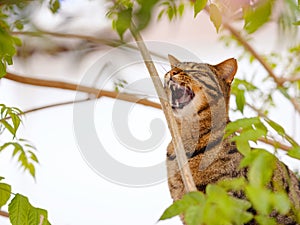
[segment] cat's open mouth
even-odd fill
[[[179,109],[177,108],[181,109],[185,106],[190,103],[194,96],[194,92],[188,87],[183,85],[181,85],[171,80],[170,80],[168,84],[172,94],[172,103],[171,101],[172,108]]]

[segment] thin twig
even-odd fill
[[[153,62],[150,54],[140,34],[132,24],[131,30],[130,28],[131,33],[135,40],[143,58],[145,64],[151,77],[162,106],[163,111],[165,115],[168,125],[172,138],[172,140],[177,158],[177,162],[180,170],[182,179],[185,187],[186,192],[197,191],[189,166],[186,156],[183,143],[180,134],[176,121],[174,117],[173,112],[167,100],[165,91],[164,90],[157,71]]]
[[[42,35],[47,35],[55,37],[66,38],[70,39],[71,38],[75,39],[79,39],[87,41],[98,44],[102,44],[107,45],[113,47],[117,47],[121,45],[126,44],[124,42],[112,39],[102,38],[98,38],[90,36],[84,35],[73,34],[65,33],[52,32],[48,31],[44,31],[40,30],[42,31],[15,31],[10,33],[13,35],[23,35],[36,36],[38,37]]]
[[[19,114],[16,115],[23,115],[34,112],[45,109],[49,109],[49,108],[61,106],[71,104],[83,102],[90,100],[90,98],[85,98],[87,99],[83,99],[75,101],[70,101],[59,103],[52,104],[39,107],[31,108],[33,109],[26,110]],[[0,120],[0,124],[3,120],[4,121],[11,119],[11,117],[9,116],[1,119]]]
[[[267,138],[258,138],[259,141],[272,146],[278,149],[285,150],[283,151],[288,151],[293,147],[286,145],[285,145],[275,140],[274,140]],[[246,103],[247,106],[257,113],[259,117],[266,118],[268,120],[270,120],[263,112],[254,106],[248,103]],[[286,137],[291,138],[287,133],[286,136]]]
[[[129,48],[132,49],[138,50],[138,48],[132,44],[128,43],[118,40],[113,39],[101,38],[91,36],[75,34],[67,33],[49,32],[51,31],[38,30],[40,31],[15,31],[11,32],[12,35],[16,35],[20,36],[20,35],[41,37],[39,36],[44,35],[48,35],[54,37],[69,39],[78,39],[91,42],[97,44],[101,44],[106,45],[111,47],[115,47],[124,46]],[[151,52],[151,55],[155,56],[162,59],[165,59],[165,57],[155,52]]]
[[[272,140],[268,138],[259,138],[258,141],[259,141],[272,146],[278,149],[280,149],[284,151],[288,151],[291,150],[291,147],[287,145],[285,145],[277,141]]]
[[[268,73],[269,75],[274,81],[278,87],[283,87],[284,82],[288,81],[287,79],[276,76],[276,75],[269,64],[258,54],[255,50],[240,34],[240,33],[229,24],[227,23],[223,23],[224,28],[225,28],[241,43],[243,47],[253,55],[260,63],[265,69]],[[297,112],[300,113],[300,103],[296,98],[290,97],[289,99],[292,104]]]
[[[8,213],[4,211],[0,210],[0,216],[6,217],[9,218],[9,213]]]

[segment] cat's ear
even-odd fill
[[[171,66],[171,68],[174,68],[176,64],[180,63],[180,61],[176,58],[173,56],[169,54],[168,56],[169,62]]]
[[[218,70],[219,74],[226,82],[226,83],[231,84],[235,75],[237,71],[237,63],[236,59],[232,58],[231,58],[219,63],[221,64],[214,65],[214,69],[215,68]]]

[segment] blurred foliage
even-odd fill
[[[28,21],[27,19],[23,17],[23,13],[30,4],[35,4],[36,2],[43,3],[43,1],[15,0],[5,0],[0,2],[0,79],[5,76],[6,72],[7,66],[13,64],[13,57],[16,53],[16,47],[21,45],[22,43],[20,39],[12,35],[11,32],[15,30],[22,30]],[[36,152],[36,148],[28,140],[18,137],[17,132],[22,122],[22,117],[23,112],[19,109],[15,107],[9,107],[3,104],[0,104],[0,132],[1,138],[6,131],[6,137],[11,134],[11,140],[7,141],[0,140],[0,153],[8,150],[12,150],[12,157],[16,158],[22,169],[29,172],[32,177],[35,178],[35,165],[39,162],[35,152]],[[48,218],[47,211],[43,209],[37,208],[31,205],[27,197],[20,194],[13,194],[12,191],[11,185],[10,185],[1,181],[5,178],[0,177],[0,208],[9,203],[8,209],[10,221],[12,225],[38,225],[50,225]],[[58,0],[51,0],[49,3],[49,9],[54,13],[58,11],[60,4]]]
[[[31,176],[35,178],[35,164],[39,162],[35,153],[36,149],[28,140],[21,138],[17,138],[17,132],[22,121],[22,111],[15,107],[8,107],[4,104],[0,104],[0,135],[7,131],[12,137],[12,140],[1,144],[0,147],[0,152],[8,149],[12,149],[12,156],[17,158],[20,165],[24,170],[30,172]]]
[[[243,177],[222,180],[215,184],[209,184],[206,188],[205,194],[200,192],[192,192],[185,195],[182,199],[175,202],[165,210],[160,220],[164,220],[179,215],[184,215],[184,219],[187,225],[191,225],[208,224],[212,225],[229,224],[244,224],[254,219],[259,224],[263,225],[268,224],[276,224],[275,219],[269,216],[274,210],[283,216],[290,212],[292,204],[289,199],[287,193],[282,190],[272,191],[266,187],[271,181],[277,158],[272,154],[262,149],[254,149],[247,153],[241,163],[241,167],[249,167],[248,180]],[[235,192],[239,196],[241,192],[245,194],[245,199],[239,199],[233,196]],[[254,214],[248,210],[252,208],[257,212]]]
[[[50,225],[50,224],[48,220],[48,214],[46,210],[38,208],[32,206],[27,197],[24,196],[20,194],[16,194],[13,198],[9,204],[8,210],[10,215],[10,221],[12,225],[18,224],[18,225],[22,224],[27,225]]]
[[[272,0],[248,1],[240,1],[231,0],[225,1],[217,0],[213,1],[201,0],[189,0],[191,1],[175,0],[118,0],[116,1],[107,1],[112,3],[111,7],[109,7],[107,15],[112,21],[113,27],[122,38],[125,31],[129,29],[131,25],[131,22],[136,25],[138,31],[147,27],[151,19],[152,15],[156,15],[153,11],[159,11],[158,18],[159,20],[164,14],[171,20],[175,19],[182,16],[186,8],[192,6],[194,10],[194,17],[196,17],[200,12],[205,10],[210,16],[210,18],[218,32],[224,17],[226,21],[231,20],[232,17],[242,12],[242,15],[240,19],[244,19],[244,30],[250,34],[254,32],[270,21],[273,10],[276,3],[279,4],[280,1]],[[299,14],[299,7],[297,7],[294,0],[284,0],[283,3],[285,10],[281,10],[278,20],[278,24],[280,24],[282,29],[287,29],[288,26],[292,29],[299,24],[298,18]]]

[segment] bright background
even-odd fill
[[[7,151],[1,153],[0,162],[0,171],[6,182],[12,185],[14,193],[20,193],[29,197],[30,201],[34,206],[47,209],[50,222],[55,225],[80,225],[85,224],[94,225],[98,224],[109,225],[123,224],[134,225],[149,225],[156,224],[163,210],[172,203],[166,181],[153,186],[136,188],[122,186],[108,181],[97,174],[87,165],[78,148],[73,129],[73,104],[62,106],[26,114],[19,136],[31,140],[38,150],[37,155],[41,163],[37,168],[36,182],[28,175],[24,175],[17,167],[15,160],[11,159],[11,152]],[[227,48],[218,40],[220,36],[216,32],[207,15],[201,13],[194,21],[192,12],[187,12],[183,18],[171,23],[165,18],[159,22],[153,22],[149,28],[142,34],[146,41],[162,41],[177,45],[197,55],[202,61],[214,64],[231,57],[238,57],[241,51],[236,48]],[[77,61],[77,53],[85,50],[78,50],[71,53],[52,56],[50,55],[37,54],[25,61],[17,60],[9,70],[28,76],[78,83],[92,65],[106,52],[102,51],[97,51]],[[91,1],[77,0],[75,1],[62,1],[62,11],[68,15],[75,15],[68,24],[62,24],[62,18],[58,15],[52,15],[46,8],[41,8],[39,12],[33,15],[40,26],[58,32],[67,32],[87,35],[95,35],[95,31],[102,30],[106,26],[110,29],[110,22],[105,19],[105,9],[101,1]],[[160,145],[150,153],[135,153],[127,149],[118,142],[112,126],[112,110],[115,100],[107,98],[95,99],[95,125],[107,149],[116,159],[133,166],[149,165],[165,161],[166,147],[170,139],[170,134],[166,133]],[[0,102],[10,106],[15,106],[25,110],[49,104],[73,100],[75,96],[75,92],[48,88],[42,88],[25,85],[2,79],[0,83]],[[129,116],[129,126],[133,136],[142,139],[148,138],[151,133],[149,125],[152,120],[158,118],[165,122],[163,114],[160,110],[138,105],[134,107]],[[294,130],[294,124],[300,120],[282,98],[278,97],[277,101],[283,106],[271,112],[271,118],[281,123],[299,141],[299,131]],[[255,48],[263,54],[278,49],[279,42],[273,34],[275,28],[272,24],[256,33]],[[240,61],[237,77],[244,78],[253,72],[264,73],[259,66],[248,67],[246,63]],[[181,224],[178,218],[157,223],[160,224]],[[165,65],[159,65],[159,70],[162,77],[169,68]],[[292,168],[300,168],[293,160],[288,160],[283,157]],[[149,76],[144,69],[134,75],[144,77]],[[0,217],[0,223],[4,225],[10,224],[6,218]],[[176,55],[179,59],[188,60],[180,56]]]

